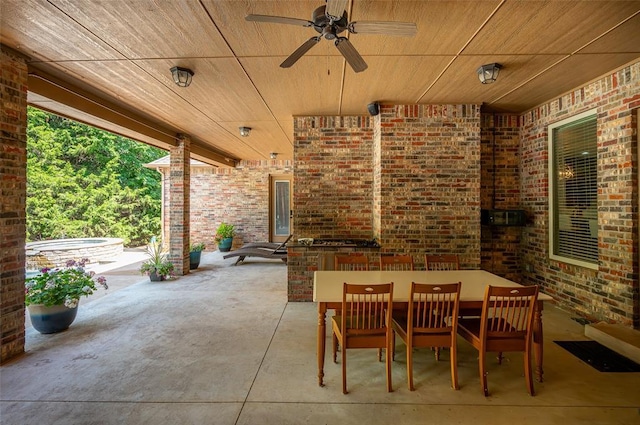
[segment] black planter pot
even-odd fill
[[[149,275],[150,281],[154,282],[157,281],[163,281],[165,276],[159,275],[154,271],[155,272],[150,272]]]
[[[201,257],[201,251],[194,251],[190,252],[190,270],[193,270],[198,268],[200,263]]]

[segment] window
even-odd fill
[[[596,269],[598,262],[597,176],[597,121],[595,111],[589,111],[549,126],[549,168],[550,258],[585,267]]]
[[[269,223],[271,235],[269,239],[273,242],[284,242],[292,232],[292,225],[291,214],[292,216],[291,195],[292,177],[289,175],[270,175],[270,216]]]

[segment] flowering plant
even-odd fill
[[[164,249],[161,241],[155,239],[155,236],[148,245],[147,248],[148,259],[142,263],[140,270],[141,274],[148,274],[155,273],[160,277],[165,278],[173,276],[174,266],[167,258],[167,253]]]
[[[42,304],[46,306],[60,305],[64,304],[67,308],[73,308],[77,307],[80,296],[87,296],[93,293],[97,288],[96,283],[108,290],[106,279],[104,276],[95,277],[95,272],[91,271],[86,271],[84,268],[89,259],[83,259],[79,261],[73,260],[68,260],[64,268],[43,268],[37,276],[27,279],[25,286],[25,303],[27,306],[33,304]]]

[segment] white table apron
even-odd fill
[[[318,303],[318,326],[317,345],[318,377],[319,385],[323,387],[326,328],[326,310],[341,308],[343,283],[358,284],[394,283],[394,292],[393,296],[394,306],[398,308],[406,308],[411,282],[434,284],[462,282],[460,298],[460,311],[467,311],[474,310],[479,312],[482,306],[486,285],[509,287],[517,287],[522,285],[483,270],[457,270],[455,271],[315,271],[314,276],[313,301]],[[536,371],[536,378],[541,383],[543,379],[543,339],[542,316],[543,302],[553,300],[550,296],[540,293],[538,299],[538,307],[535,313],[533,336],[533,343]]]

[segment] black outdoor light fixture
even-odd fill
[[[499,71],[502,67],[500,64],[496,63],[489,64],[483,65],[477,69],[478,78],[482,84],[489,84],[495,82],[498,76]]]
[[[178,86],[183,87],[188,87],[191,83],[194,72],[189,69],[175,66],[170,69],[174,81]]]

